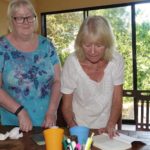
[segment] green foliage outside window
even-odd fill
[[[112,26],[116,39],[117,46],[117,50],[121,53],[124,59],[125,67],[125,77],[123,89],[128,90],[133,90],[133,81],[134,77],[133,72],[133,60],[132,39],[131,16],[131,6],[126,6],[124,7],[118,7],[103,9],[89,10],[88,15],[101,15],[106,17],[110,22]],[[47,25],[47,35],[54,43],[61,61],[62,67],[68,55],[74,50],[74,42],[75,38],[83,19],[83,12],[81,11],[79,12],[75,12],[65,13],[59,14],[47,15],[46,21]],[[145,12],[145,7],[143,10],[138,8],[141,8],[136,6],[136,52],[137,72],[137,86],[138,90],[150,90],[150,52],[150,16],[148,20],[144,20],[143,16],[143,12]],[[134,119],[134,114],[133,112],[134,108],[133,97],[123,97],[123,111],[122,115],[123,119]],[[143,19],[143,22],[139,22],[137,18]],[[149,3],[144,5],[150,5]]]
[[[116,38],[117,48],[119,52],[123,55],[125,62],[125,74],[124,89],[132,90],[133,88],[133,72],[132,41],[131,18],[131,8],[132,7],[128,6],[126,7],[122,7],[112,8],[106,9],[92,10],[89,11],[89,15],[101,15],[106,17],[110,22],[113,28],[114,33]],[[47,35],[54,43],[58,52],[62,65],[62,67],[66,58],[74,49],[74,45],[69,43],[73,43],[77,33],[80,25],[83,19],[83,12],[72,12],[70,13],[66,13],[50,15],[47,15]],[[137,50],[137,67],[138,89],[142,89],[149,90],[150,84],[150,80],[149,76],[150,72],[150,51],[149,53],[150,47],[150,21],[145,22],[141,23],[136,22],[136,35],[137,39],[136,39],[137,46],[136,44]],[[141,13],[137,8],[137,16]]]
[[[70,43],[72,43],[74,40],[78,31],[80,25],[83,19],[83,13],[81,12],[76,12],[74,13],[66,13],[51,15],[47,15],[47,19],[46,17],[47,23],[47,37],[49,37],[54,43],[56,47],[58,54],[60,58],[61,64],[63,65],[66,58],[70,53],[70,52],[74,50],[74,48],[73,44],[71,49],[68,48]]]

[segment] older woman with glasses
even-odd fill
[[[1,123],[3,125],[11,125],[20,126],[20,129],[27,132],[31,130],[33,126],[38,126],[49,127],[55,125],[58,105],[60,100],[60,62],[53,45],[50,40],[36,33],[38,25],[37,15],[34,8],[32,4],[29,0],[11,0],[8,7],[8,15],[10,28],[10,32],[8,35],[0,37],[0,87]]]

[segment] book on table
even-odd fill
[[[93,146],[94,146],[101,149],[102,150],[126,150],[132,147],[131,143],[134,141],[137,141],[137,139],[120,133],[119,134],[119,135],[112,138],[114,139],[109,139],[111,138],[107,135],[109,134],[104,133],[99,135],[93,136]]]

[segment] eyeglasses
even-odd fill
[[[25,20],[29,23],[33,23],[35,21],[36,17],[37,16],[29,16],[25,17],[12,17],[16,22],[18,24],[22,24],[26,21]]]

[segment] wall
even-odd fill
[[[39,12],[43,12],[56,11],[60,10],[73,9],[89,7],[99,6],[106,5],[116,4],[132,2],[141,1],[143,0],[55,0],[51,2],[50,0],[36,0],[37,2]]]
[[[7,13],[7,8],[8,2],[3,0],[0,0],[0,36],[5,34],[8,33],[8,28]]]

